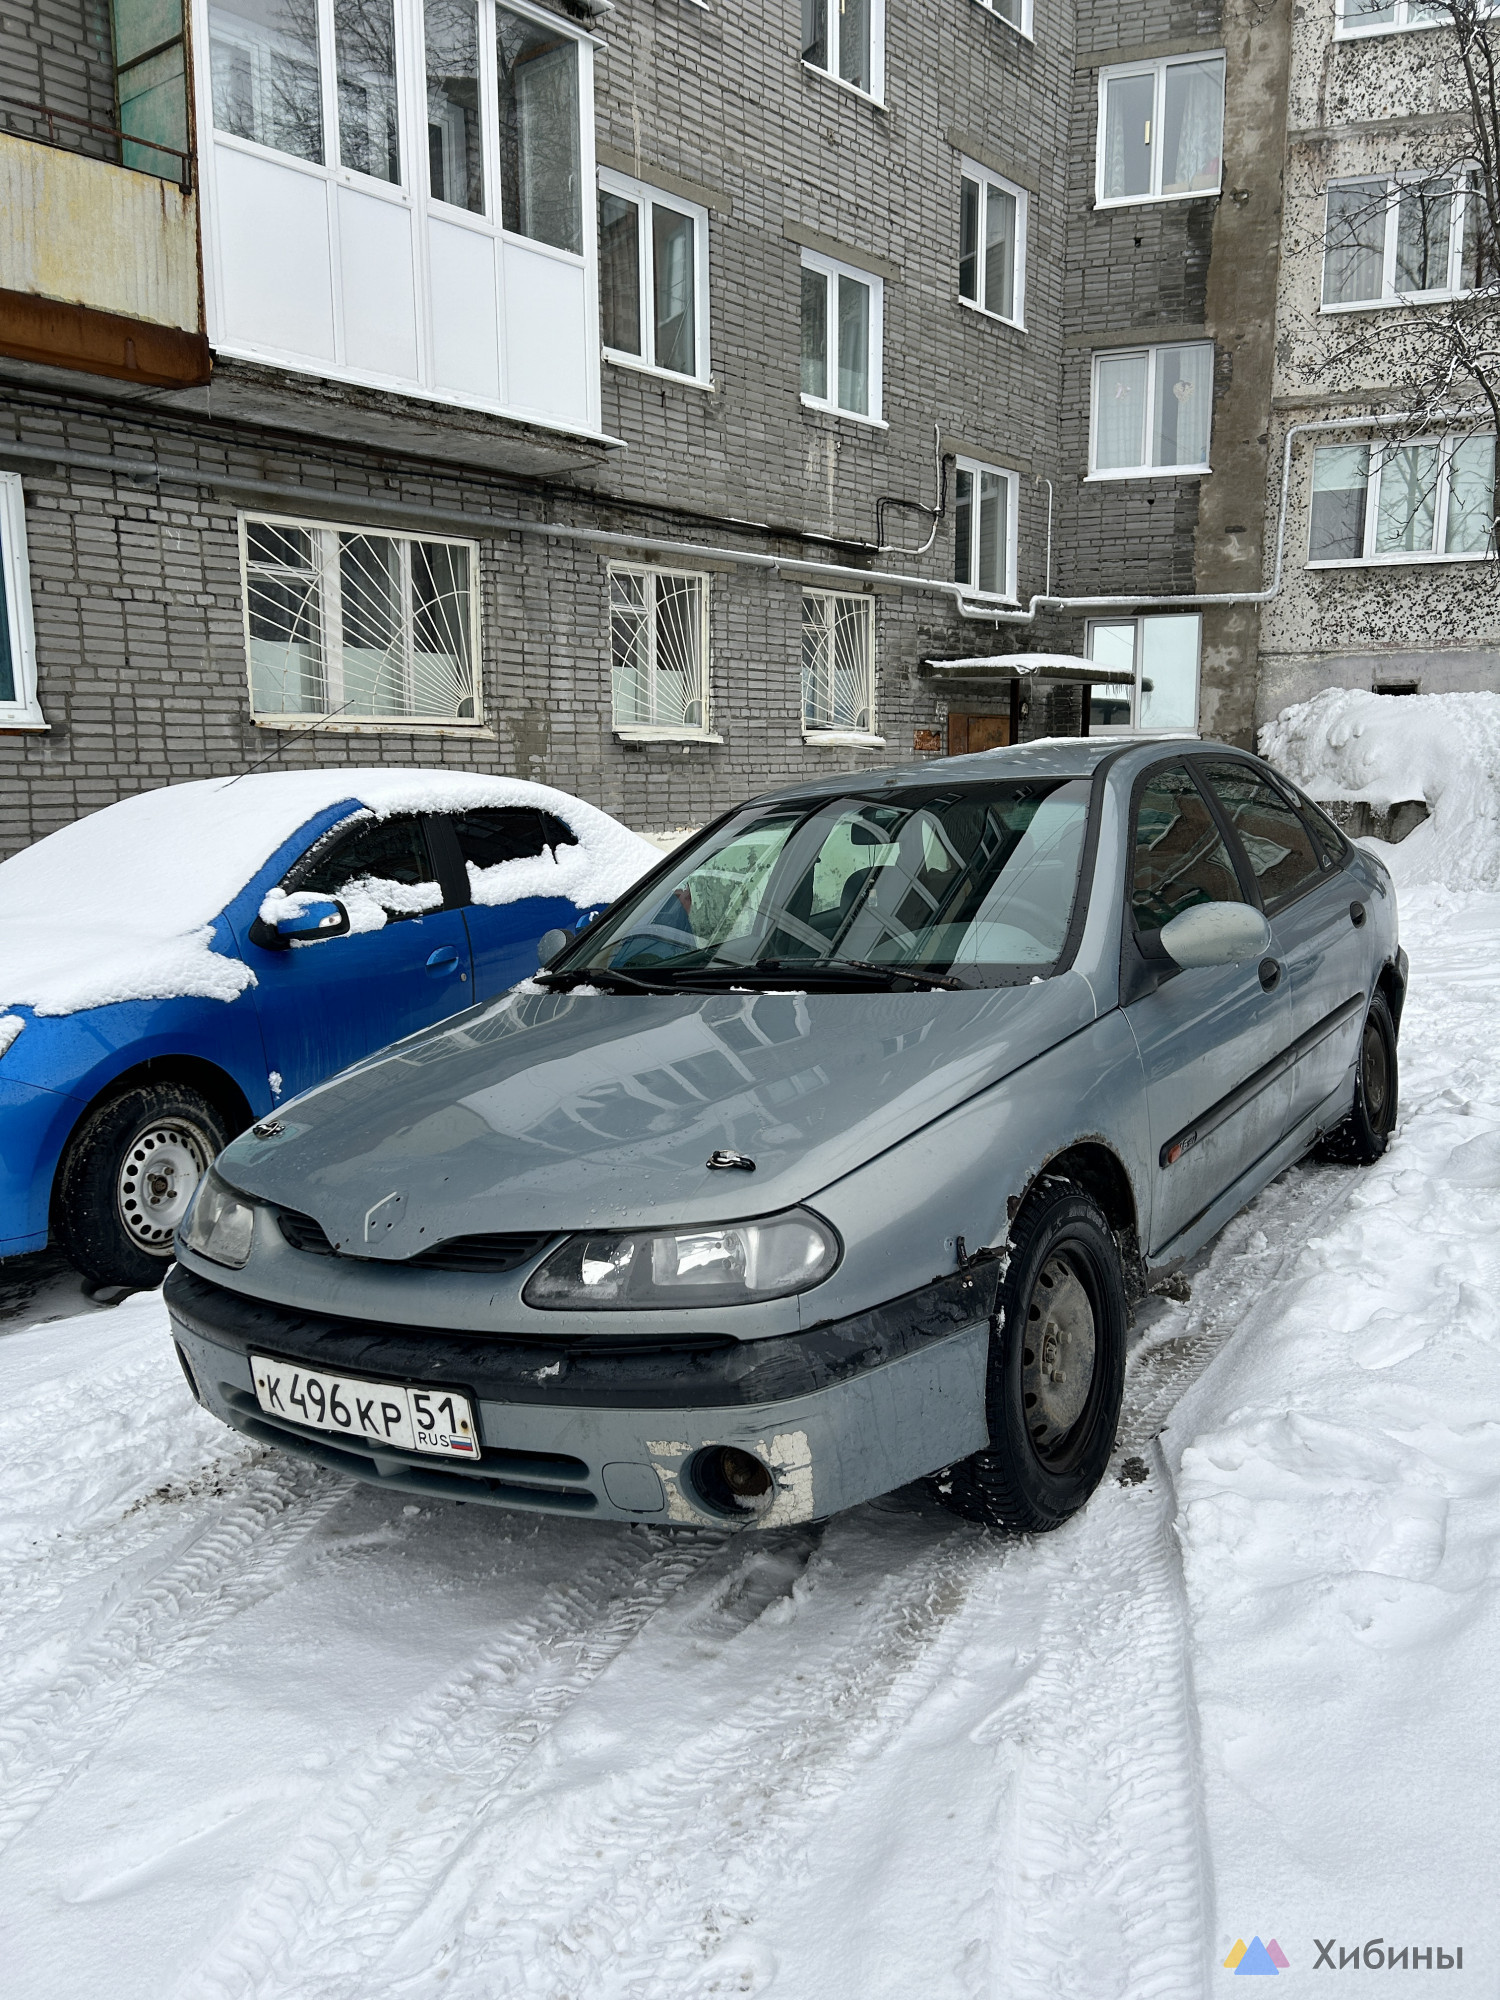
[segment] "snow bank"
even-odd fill
[[[0,1007],[29,1005],[37,1015],[59,1015],[120,1001],[191,997],[232,1000],[254,980],[247,966],[214,948],[212,922],[280,846],[316,815],[343,803],[381,818],[416,810],[453,811],[501,806],[531,807],[554,813],[577,834],[577,846],[558,849],[557,858],[511,861],[481,872],[474,899],[495,905],[542,893],[585,904],[611,901],[660,858],[655,849],[603,812],[558,790],[514,779],[435,770],[342,770],[256,774],[200,781],[134,795],[68,826],[0,864]],[[350,912],[354,928],[377,928],[384,916],[374,899]]]
[[[1485,693],[1387,697],[1361,690],[1327,689],[1308,702],[1289,707],[1260,732],[1260,752],[1318,801],[1364,801],[1381,811],[1402,800],[1424,799],[1432,816],[1397,847],[1380,843],[1381,854],[1400,884],[1434,884],[1458,891],[1500,887],[1500,695]]]

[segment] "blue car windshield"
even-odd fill
[[[752,805],[683,852],[680,867],[625,901],[552,967],[553,976],[630,975],[651,983],[801,974],[927,975],[927,984],[995,984],[1047,975],[1061,955],[1077,892],[1091,787],[1085,779],[926,788],[868,798],[852,795]]]

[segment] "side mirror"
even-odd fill
[[[1271,929],[1264,916],[1248,904],[1213,902],[1193,906],[1174,917],[1160,931],[1160,944],[1174,962],[1184,969],[1239,964],[1266,956],[1272,945]]]
[[[267,897],[250,929],[250,940],[265,949],[289,949],[294,942],[313,942],[349,933],[350,918],[344,905],[336,899],[309,892],[284,893],[274,890]]]
[[[538,961],[539,966],[545,966],[571,942],[573,934],[561,928],[553,928],[542,934],[537,943]]]

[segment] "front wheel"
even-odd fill
[[[92,1283],[148,1290],[161,1284],[173,1254],[173,1235],[203,1174],[230,1137],[223,1115],[200,1093],[185,1085],[165,1082],[128,1089],[91,1110],[73,1137],[59,1169],[55,1207],[58,1237],[71,1261]]]
[[[1090,1197],[1071,1184],[1054,1184],[1038,1190],[1024,1205],[1011,1232],[1008,1269],[997,1300],[999,1323],[991,1341],[987,1393],[990,1446],[935,1478],[937,1496],[955,1512],[997,1528],[1034,1532],[1057,1528],[1083,1505],[1104,1476],[1114,1442],[1123,1390],[1128,1310],[1118,1249],[1102,1211]]]
[[[1378,991],[1373,995],[1365,1017],[1357,1063],[1352,1108],[1347,1118],[1325,1137],[1318,1151],[1323,1159],[1347,1164],[1370,1165],[1384,1154],[1396,1121],[1398,1094],[1397,1040],[1394,1024],[1385,996]]]

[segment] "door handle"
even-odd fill
[[[1260,962],[1258,970],[1260,982],[1264,990],[1268,992],[1274,989],[1279,982],[1282,970],[1280,962],[1273,958],[1266,958]]]
[[[451,945],[440,947],[433,951],[426,961],[426,968],[430,975],[437,977],[453,972],[458,967],[458,950]]]
[[[1362,927],[1366,921],[1366,909],[1362,902],[1355,900],[1349,904],[1349,914],[1351,922],[1356,929]]]

